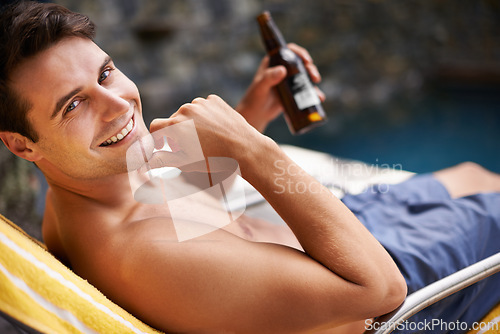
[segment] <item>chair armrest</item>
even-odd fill
[[[382,325],[379,326],[371,326],[372,329],[365,331],[365,334],[387,334],[392,332],[400,324],[421,310],[448,296],[449,296],[483,279],[500,271],[500,252],[465,268],[439,280],[415,292],[408,296],[399,308],[385,315],[379,317],[374,321]]]

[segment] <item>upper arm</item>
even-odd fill
[[[203,330],[226,331],[242,333],[286,332],[291,333],[328,325],[340,324],[376,315],[364,309],[363,288],[355,284],[346,281],[300,251],[280,245],[250,242],[222,230],[218,230],[207,235],[185,242],[153,239],[153,234],[137,236],[128,249],[120,266],[119,283],[111,293],[125,308],[151,325],[160,329],[178,332]]]

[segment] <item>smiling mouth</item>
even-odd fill
[[[108,146],[112,145],[119,142],[125,138],[131,131],[133,128],[134,124],[134,120],[135,119],[131,118],[127,125],[116,134],[111,137],[105,141],[100,145],[101,147]]]

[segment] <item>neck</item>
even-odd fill
[[[59,175],[55,177],[49,173],[44,173],[55,200],[60,203],[66,205],[73,205],[84,202],[88,202],[111,208],[125,205],[134,200],[130,184],[128,173],[124,173],[93,179],[76,180],[65,175]]]

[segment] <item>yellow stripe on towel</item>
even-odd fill
[[[0,307],[4,312],[20,322],[26,324],[31,324],[31,326],[44,333],[75,333],[77,332],[69,323],[42,307],[12,281],[20,279],[14,278],[8,273],[6,273],[6,268],[0,264]]]
[[[500,334],[500,302],[480,321],[475,324],[477,328],[468,332],[468,334]]]
[[[160,333],[140,321],[108,299],[92,285],[75,274],[50,254],[38,243],[34,241],[0,214],[0,310],[21,322],[42,332],[53,333]]]

